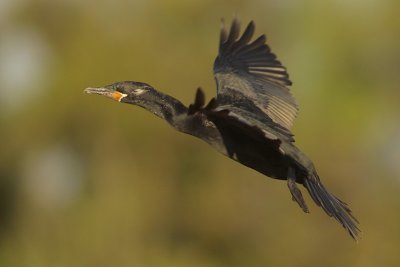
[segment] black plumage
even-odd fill
[[[217,96],[213,98],[205,106],[205,97],[201,89],[197,90],[194,103],[187,107],[176,99],[158,91],[148,84],[130,81],[120,82],[100,88],[87,88],[85,92],[104,95],[120,102],[141,106],[165,120],[177,130],[197,137],[207,142],[221,153],[242,164],[270,177],[288,181],[288,186],[293,198],[306,213],[308,209],[297,183],[305,187],[316,204],[321,207],[330,216],[335,218],[355,240],[359,233],[358,223],[345,203],[327,191],[321,182],[311,160],[294,145],[294,139],[290,129],[298,111],[298,105],[287,87],[292,84],[286,69],[272,52],[267,44],[265,34],[252,41],[255,30],[254,22],[250,22],[241,36],[239,22],[234,18],[229,32],[222,26],[220,34],[219,52],[214,64],[214,73],[217,85]]]

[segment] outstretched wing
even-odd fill
[[[217,84],[217,98],[223,95],[227,95],[232,94],[232,91],[239,91],[249,99],[269,117],[276,123],[288,129],[291,127],[298,111],[298,107],[287,86],[291,85],[286,68],[279,62],[266,43],[266,36],[262,35],[255,40],[250,42],[254,33],[255,27],[253,22],[249,23],[242,36],[239,38],[240,27],[236,17],[232,23],[229,34],[229,36],[223,24],[221,29],[219,49],[219,53],[214,63],[214,73]]]
[[[272,140],[277,139],[288,142],[294,142],[293,135],[287,128],[273,121],[269,116],[265,116],[264,111],[259,107],[250,99],[241,92],[237,91],[233,91],[229,94],[223,94],[218,96],[215,106],[211,111],[219,113],[221,112],[226,113],[226,118],[230,121],[236,124],[246,125],[252,128],[257,129],[263,133],[264,137]]]
[[[209,119],[215,123],[215,119],[219,121],[218,125],[223,124],[229,126],[233,126],[242,131],[247,132],[248,135],[256,139],[267,139],[281,143],[281,141],[294,142],[293,134],[286,128],[276,123],[269,117],[264,115],[263,111],[254,104],[251,100],[246,97],[239,91],[235,91],[227,95],[221,95],[218,99],[212,98],[209,103],[205,106],[205,96],[201,88],[197,88],[196,94],[194,103],[189,105],[188,111],[188,115],[193,115],[194,113],[201,112],[205,114]]]

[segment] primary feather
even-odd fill
[[[231,91],[239,91],[254,102],[262,111],[276,123],[288,129],[292,126],[298,111],[297,103],[291,94],[287,86],[292,85],[286,69],[271,51],[269,47],[266,43],[266,36],[262,35],[252,42],[250,42],[253,36],[255,29],[254,23],[250,22],[239,39],[240,28],[238,20],[234,18],[228,35],[224,25],[221,29],[220,38],[219,53],[214,64],[214,73],[217,85],[217,98],[227,94],[231,94]]]

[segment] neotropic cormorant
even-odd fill
[[[329,192],[322,184],[311,160],[294,145],[293,135],[290,130],[298,111],[298,107],[288,88],[292,84],[285,68],[272,52],[266,42],[266,36],[262,35],[251,42],[255,29],[254,22],[250,22],[241,37],[239,21],[235,18],[228,33],[223,24],[220,33],[219,53],[214,63],[214,74],[217,86],[217,96],[206,105],[204,94],[200,88],[196,91],[195,102],[187,107],[175,98],[162,93],[145,83],[130,81],[118,82],[101,88],[87,88],[84,92],[103,95],[123,103],[137,105],[146,109],[165,120],[177,130],[202,139],[224,155],[267,176],[277,179],[286,180],[293,199],[297,202],[304,212],[310,212],[297,185],[301,184],[305,187],[316,204],[343,226],[355,240],[359,234],[358,222],[346,204]]]

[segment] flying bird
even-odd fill
[[[157,90],[148,84],[134,81],[124,81],[101,87],[84,89],[86,93],[103,95],[119,102],[140,106],[165,120],[178,131],[200,138],[226,156],[269,177],[286,181],[292,197],[305,213],[309,212],[298,185],[304,186],[316,204],[343,226],[355,240],[359,234],[358,221],[352,214],[347,204],[329,192],[322,183],[311,160],[294,145],[294,136],[290,130],[298,111],[298,105],[288,89],[292,84],[286,69],[277,58],[266,43],[266,36],[262,35],[252,41],[256,26],[252,20],[240,36],[240,24],[235,17],[228,32],[223,23],[220,31],[219,52],[215,60],[213,69],[217,87],[217,95],[206,104],[204,92],[199,88],[196,93],[194,103],[187,107],[178,100]]]

